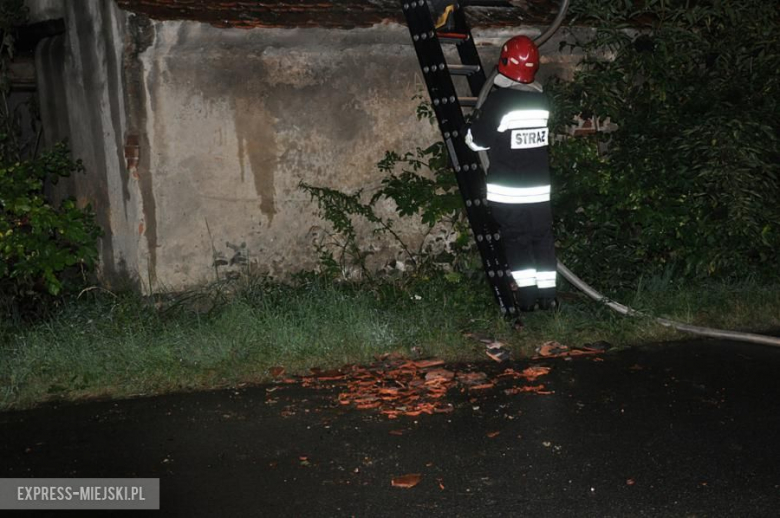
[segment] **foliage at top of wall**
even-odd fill
[[[758,0],[641,1],[579,0],[571,5],[574,16],[598,27],[594,39],[575,43],[589,55],[571,83],[553,82],[548,88],[556,106],[555,121],[559,131],[576,116],[606,118],[618,125],[617,131],[567,140],[552,148],[557,236],[563,260],[587,278],[610,284],[631,284],[641,275],[662,273],[687,278],[758,276],[764,278],[779,276],[776,254],[780,247],[780,139],[780,24],[776,4]]]

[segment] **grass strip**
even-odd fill
[[[271,380],[270,368],[283,366],[289,374],[302,373],[315,366],[328,368],[350,363],[369,363],[379,353],[398,352],[412,356],[436,356],[451,361],[485,360],[484,346],[462,335],[466,331],[484,334],[504,342],[519,356],[531,354],[542,343],[553,340],[570,346],[604,340],[616,346],[680,339],[683,335],[643,319],[626,318],[574,294],[567,294],[560,312],[537,312],[524,316],[525,330],[515,333],[498,314],[481,277],[470,281],[462,277],[437,276],[401,282],[384,281],[376,285],[337,285],[316,279],[287,286],[262,279],[245,279],[172,296],[145,298],[135,294],[111,295],[96,290],[67,304],[48,320],[22,325],[0,324],[0,410],[27,408],[46,401],[106,397],[117,398],[260,383]],[[649,313],[699,325],[758,332],[780,328],[780,288],[752,282],[685,286],[651,280],[630,293],[611,294],[615,299]]]

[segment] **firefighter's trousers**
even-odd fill
[[[491,211],[495,220],[500,226],[501,237],[506,252],[508,264],[518,288],[517,295],[518,303],[521,308],[532,308],[538,299],[551,300],[555,298],[556,260],[552,227],[552,215],[550,201],[525,204],[510,204],[490,202]]]

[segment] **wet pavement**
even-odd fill
[[[780,350],[752,345],[704,341],[641,347],[597,355],[445,367],[452,372],[481,371],[496,385],[476,390],[457,382],[435,400],[447,412],[391,418],[379,408],[358,409],[344,401],[344,380],[317,380],[308,387],[293,383],[114,402],[53,405],[27,411],[0,414],[0,477],[160,477],[162,510],[156,516],[450,516],[621,517],[646,516],[715,517],[780,516]],[[532,365],[551,367],[550,372],[535,380],[499,376],[508,366],[518,372]],[[412,488],[394,487],[400,476],[421,475]],[[519,392],[519,387],[540,385],[544,390]],[[26,511],[18,516],[39,516]]]

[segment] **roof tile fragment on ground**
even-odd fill
[[[445,366],[442,359],[413,360],[395,355],[385,355],[369,366],[350,365],[337,370],[324,371],[319,369],[312,369],[311,374],[299,378],[304,387],[335,389],[338,405],[359,410],[374,411],[391,419],[403,416],[416,417],[423,414],[432,415],[452,412],[455,408],[448,395],[453,391],[471,396],[484,394],[498,388],[508,395],[525,393],[543,395],[552,393],[538,379],[549,374],[551,368],[543,365],[532,365],[517,369],[509,367],[497,374],[489,375],[473,365]],[[556,358],[566,353],[556,350]],[[543,349],[541,353],[547,353],[550,349]],[[589,351],[585,354],[598,354]]]

